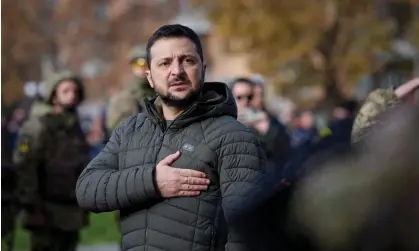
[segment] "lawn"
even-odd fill
[[[114,213],[103,213],[101,214],[91,214],[90,219],[91,219],[89,227],[83,229],[82,234],[82,240],[81,245],[88,245],[108,243],[115,243],[119,242],[120,235],[119,231],[117,227]],[[29,250],[29,236],[27,232],[19,226],[15,238],[15,250]],[[2,241],[2,249],[4,248],[4,244]]]

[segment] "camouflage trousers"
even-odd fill
[[[59,229],[53,228],[48,229],[38,229],[31,233],[31,251],[76,251],[79,240],[79,231],[66,231]]]

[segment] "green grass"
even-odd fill
[[[90,245],[108,243],[115,243],[119,242],[120,234],[116,222],[115,213],[104,213],[100,214],[90,214],[90,225],[82,230],[82,240],[80,245]],[[15,250],[29,250],[29,236],[28,232],[20,227],[20,223],[18,221],[18,228],[15,234]],[[2,249],[5,250],[4,244],[2,240]]]
[[[91,214],[90,218],[91,222],[88,228],[84,229],[82,232],[82,241],[81,245],[89,245],[107,243],[116,243],[120,241],[120,233],[116,222],[116,218],[114,213],[103,213],[101,214]]]

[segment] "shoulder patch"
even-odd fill
[[[329,136],[333,134],[330,128],[326,127],[324,128],[322,128],[319,132],[319,133],[321,137],[325,137]]]
[[[21,154],[25,154],[30,151],[31,145],[32,137],[28,135],[22,135],[19,139],[17,149],[18,147],[18,152]]]

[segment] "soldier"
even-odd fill
[[[16,174],[16,170],[21,160],[19,153],[18,155],[19,148],[14,148],[11,134],[7,128],[7,123],[2,124],[2,158],[5,157],[2,161],[2,219],[3,217],[2,226],[2,238],[5,240],[8,250],[13,250],[13,242],[15,226],[15,220],[20,210],[19,203],[16,194],[17,179]],[[46,102],[36,100],[32,105],[29,118],[23,124],[18,134],[17,144],[23,147],[27,147],[26,137],[21,135],[27,135],[34,131],[36,131],[39,126],[38,118],[50,110],[50,106],[45,103]],[[27,150],[22,148],[22,152]]]
[[[46,85],[46,101],[49,107],[39,104],[34,107],[33,114],[32,118],[22,130],[15,158],[19,162],[18,183],[18,191],[20,200],[24,213],[24,225],[31,233],[31,250],[35,251],[52,250],[75,251],[79,238],[79,230],[88,224],[88,213],[77,206],[77,201],[74,193],[77,178],[90,159],[89,154],[89,147],[78,122],[76,108],[83,99],[83,92],[82,81],[76,74],[66,71],[55,75]],[[32,126],[28,126],[30,122]]]
[[[146,49],[139,46],[132,48],[129,58],[134,78],[132,84],[126,87],[121,91],[112,96],[110,100],[106,126],[109,134],[126,118],[130,116],[135,115],[143,110],[141,104],[143,97],[147,97],[154,96],[154,92],[148,83],[145,74],[147,67],[147,63],[145,57]]]

